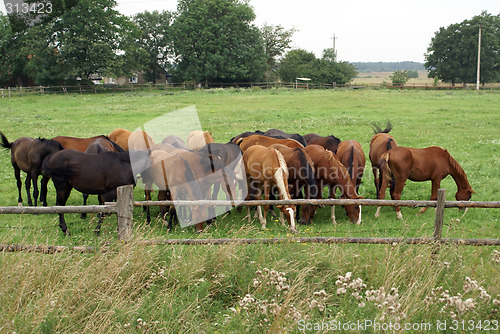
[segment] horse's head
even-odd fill
[[[467,188],[459,188],[456,194],[455,195],[456,200],[459,201],[469,201],[473,193],[476,193],[469,187]],[[459,208],[460,211],[467,210],[464,208]]]
[[[296,208],[295,205],[279,205],[277,206],[284,215],[286,219],[291,226],[292,232],[296,232],[296,228],[295,219]]]
[[[315,213],[318,207],[318,205],[305,205],[301,206],[301,214],[300,223],[305,225],[309,225],[313,223],[313,218],[314,220]]]
[[[359,205],[348,205],[344,206],[346,213],[350,219],[351,223],[355,224],[360,225],[361,221],[361,206]],[[364,197],[356,196],[352,198],[350,199],[361,199]]]

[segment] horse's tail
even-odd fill
[[[378,125],[374,124],[372,125],[373,129],[375,133],[375,134],[382,133],[389,133],[392,129],[392,125],[390,121],[388,121],[385,129],[383,131]]]
[[[382,155],[379,161],[379,167],[381,172],[382,178],[383,180],[384,178],[390,181],[387,182],[391,183],[393,178],[393,175],[389,165],[389,153],[387,152],[383,154]],[[381,182],[382,184],[382,179]]]
[[[393,138],[389,138],[386,144],[386,147],[387,151],[393,148],[394,139]]]
[[[9,142],[5,135],[1,132],[0,131],[1,141],[0,146],[1,146],[5,149],[10,150],[12,147],[12,143]]]

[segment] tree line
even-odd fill
[[[302,49],[290,49],[294,29],[286,29],[279,25],[264,24],[261,28],[254,24],[255,12],[247,0],[179,0],[176,11],[145,11],[130,17],[124,16],[115,9],[117,4],[115,0],[67,0],[62,7],[48,15],[17,21],[13,15],[0,15],[0,86],[53,85],[87,83],[94,77],[113,77],[128,76],[140,72],[144,73],[146,80],[153,83],[164,82],[167,76],[175,82],[191,81],[200,82],[246,82],[283,80],[292,82],[298,77],[307,77],[316,82],[344,84],[350,82],[358,73],[357,65],[337,60],[333,49],[325,49],[321,57]],[[433,39],[427,52],[425,66],[431,74],[445,81],[468,81],[472,72],[474,37],[473,28],[465,29],[461,23],[451,28],[442,28]],[[483,80],[499,80],[499,17],[483,13],[465,24],[470,26],[482,22],[484,31]],[[448,33],[450,29],[459,30],[466,41],[460,43],[453,56],[440,54],[450,49],[449,44],[458,43],[459,33]],[[447,32],[446,38],[441,35]]]

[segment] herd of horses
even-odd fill
[[[85,203],[89,194],[97,194],[100,205],[116,199],[116,188],[123,185],[136,184],[139,177],[144,185],[146,200],[150,200],[154,188],[158,189],[158,200],[186,200],[195,201],[185,210],[177,210],[173,207],[160,207],[161,217],[171,230],[174,221],[181,219],[194,225],[199,232],[215,217],[215,208],[200,204],[205,199],[217,199],[219,189],[234,203],[241,197],[248,199],[323,199],[324,188],[328,187],[328,198],[335,198],[337,193],[345,199],[360,199],[359,190],[365,167],[365,155],[360,144],[352,139],[343,141],[332,135],[328,136],[291,134],[278,129],[242,133],[234,137],[227,143],[216,143],[210,133],[198,130],[191,132],[185,141],[177,136],[167,136],[159,143],[155,143],[152,137],[144,131],[130,131],[119,128],[104,136],[81,138],[59,136],[51,139],[22,137],[11,143],[1,131],[1,146],[10,151],[18,190],[18,205],[22,205],[22,190],[21,170],[26,173],[25,186],[29,205],[47,205],[47,184],[52,179],[56,192],[56,205],[64,206],[73,188],[82,193]],[[452,176],[458,187],[456,200],[470,200],[473,191],[461,166],[446,150],[436,146],[420,149],[399,146],[390,134],[391,126],[389,122],[385,129],[374,126],[375,135],[371,138],[369,156],[373,170],[377,199],[384,199],[386,188],[390,187],[391,199],[399,200],[406,180],[419,181],[432,180],[431,200],[435,200],[441,180],[448,175]],[[281,223],[287,221],[292,232],[297,232],[297,223],[312,224],[318,205],[314,204],[300,205],[278,205]],[[361,224],[361,205],[344,205],[345,212],[352,223]],[[275,214],[270,205],[257,206],[255,214],[264,229],[268,212]],[[64,233],[70,234],[63,215],[59,213],[59,226]],[[335,207],[331,206],[331,219],[335,224]],[[400,207],[395,207],[397,218],[402,218]],[[251,222],[251,209],[247,206],[247,219]],[[149,207],[145,207],[147,221],[150,222]],[[98,232],[103,218],[99,214]],[[33,184],[33,202],[29,191]],[[42,179],[40,189],[37,182],[40,175]],[[374,216],[380,216],[380,206]]]

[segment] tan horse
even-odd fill
[[[126,151],[128,151],[128,139],[131,133],[131,131],[122,128],[118,128],[114,130],[108,135],[108,138],[112,141],[116,143]]]
[[[325,186],[329,186],[329,198],[335,198],[335,190],[338,188],[341,192],[341,197],[349,199],[357,199],[361,198],[357,193],[354,184],[352,183],[348,172],[344,165],[339,161],[335,154],[319,145],[308,145],[305,149],[313,161],[315,166],[316,176],[320,186],[320,190],[318,198],[321,198],[321,191]],[[344,207],[348,216],[352,223],[361,224],[361,206],[357,205],[346,205]],[[331,219],[334,224],[336,223],[335,216],[335,206],[332,206],[331,211]]]
[[[215,142],[210,132],[198,130],[197,130],[190,132],[187,138],[186,142],[186,146],[191,150],[198,150],[205,146],[206,144]]]
[[[359,188],[364,173],[365,165],[365,155],[361,146],[360,143],[354,140],[347,140],[341,142],[338,147],[337,157],[340,161],[347,169],[351,178],[352,183],[356,186],[356,192],[359,193]]]
[[[431,195],[430,200],[436,200],[441,180],[448,175],[452,176],[458,188],[454,198],[460,201],[464,201],[469,200],[474,192],[471,188],[466,175],[463,169],[455,159],[450,155],[448,151],[436,146],[421,149],[402,147],[398,147],[394,148],[382,155],[379,164],[382,172],[381,187],[379,194],[378,199],[384,199],[385,195],[385,191],[389,183],[393,183],[391,187],[391,198],[394,200],[399,200],[407,179],[418,182],[431,180],[432,184]],[[396,206],[395,209],[398,219],[402,219],[401,208]],[[424,213],[427,208],[425,207],[420,210],[420,213]],[[380,214],[378,209],[376,215],[377,218]]]
[[[290,195],[288,189],[288,169],[284,157],[278,150],[258,145],[254,145],[246,150],[243,155],[249,192],[249,196],[259,200],[263,192],[265,200],[269,200],[270,191],[272,186],[277,186],[278,189],[279,199],[283,200],[290,199]],[[278,207],[285,216],[291,227],[291,232],[296,232],[295,219],[295,206],[291,205],[279,205]],[[264,204],[264,216],[262,213],[261,206],[258,206],[257,213],[263,229],[266,227],[266,217],[269,206]],[[248,216],[247,217],[249,222],[251,221],[250,208],[247,207]]]
[[[299,148],[305,147],[297,141],[293,139],[279,139],[265,136],[261,135],[252,135],[247,137],[241,138],[236,142],[239,146],[243,153],[248,148],[254,145],[259,145],[263,146],[268,147],[274,144],[280,144],[292,148],[298,147]]]

